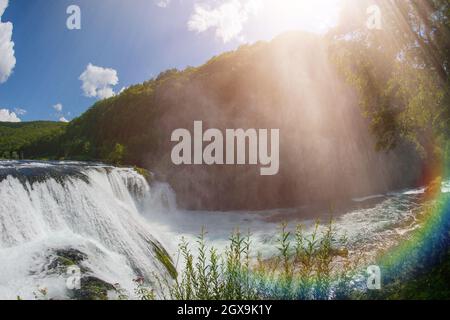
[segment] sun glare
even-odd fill
[[[260,10],[260,14],[258,14],[258,18],[263,20],[267,25],[267,31],[280,32],[296,29],[300,29],[315,32],[323,32],[335,25],[338,19],[339,11],[339,6],[340,0],[316,0],[312,1],[308,0],[267,0],[263,2],[263,6]]]
[[[215,31],[215,35],[225,43],[237,39],[242,41],[249,40],[260,40],[270,38],[287,31],[296,30],[302,30],[321,33],[326,31],[337,23],[339,14],[340,0],[227,0],[216,6],[201,4],[195,5],[194,12],[191,16],[188,23],[189,30],[201,33],[211,29]]]

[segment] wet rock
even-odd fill
[[[70,297],[76,300],[108,300],[108,291],[115,291],[114,285],[93,276],[87,276],[83,277],[82,276],[80,289],[72,290]]]
[[[173,279],[177,279],[178,275],[178,273],[170,256],[166,250],[160,245],[157,245],[153,243],[154,247],[154,251],[159,262],[164,265],[164,266],[169,274],[172,278]]]
[[[80,268],[81,272],[85,272],[90,271],[82,266],[82,262],[87,259],[87,255],[76,249],[68,248],[70,249],[59,249],[55,250],[49,258],[50,262],[46,267],[47,271],[52,273],[56,273],[65,274],[68,267],[76,265]]]

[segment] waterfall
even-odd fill
[[[177,274],[172,262],[178,260],[176,247],[182,236],[194,244],[203,225],[207,229],[206,241],[223,252],[228,243],[230,233],[238,226],[242,230],[251,230],[254,249],[270,258],[276,246],[274,242],[278,235],[278,222],[290,219],[292,229],[298,223],[304,224],[306,233],[311,233],[316,228],[314,219],[302,218],[300,211],[311,207],[251,212],[242,211],[230,212],[189,211],[176,208],[175,194],[168,184],[153,181],[150,185],[145,178],[129,168],[119,168],[98,164],[74,162],[48,162],[0,161],[0,299],[34,299],[34,293],[43,288],[48,289],[48,297],[57,299],[80,298],[66,285],[68,265],[78,265],[84,280],[94,279],[96,283],[100,282],[113,298],[117,283],[130,298],[135,298],[136,278],[146,279],[146,286],[154,288],[159,299],[165,292],[159,285],[159,280],[170,280]],[[350,249],[370,255],[395,244],[421,225],[416,215],[420,213],[424,188],[353,199],[352,204],[335,218],[335,228],[339,236],[347,236]],[[442,192],[450,192],[450,183],[447,179],[442,186]]]
[[[161,188],[156,188],[155,195],[145,178],[138,174],[132,169],[111,167],[98,164],[88,164],[73,162],[27,162],[9,161],[0,163],[0,264],[2,268],[0,275],[0,299],[33,298],[33,292],[45,287],[51,296],[62,298],[67,297],[66,275],[52,272],[52,267],[62,259],[68,259],[57,255],[68,250],[71,256],[76,255],[83,257],[80,261],[81,269],[89,275],[111,284],[117,284],[132,296],[134,289],[133,278],[142,277],[151,282],[157,277],[167,279],[170,275],[167,259],[161,259],[161,255],[166,253],[155,230],[151,228],[139,211],[142,206],[154,205],[159,208],[174,205],[174,199],[170,196],[161,197]]]

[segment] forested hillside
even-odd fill
[[[422,177],[436,175],[428,168],[438,168],[447,150],[450,124],[449,97],[449,1],[425,0],[426,8],[418,8],[414,1],[379,1],[385,12],[393,12],[383,17],[382,30],[369,30],[365,25],[367,2],[361,1],[343,10],[341,24],[324,36],[298,32],[284,34],[269,42],[259,42],[213,58],[202,66],[181,71],[169,70],[146,82],[130,87],[117,96],[99,102],[78,118],[73,120],[63,132],[63,125],[43,138],[43,144],[29,143],[0,150],[23,152],[25,157],[41,156],[45,153],[62,159],[97,159],[117,164],[136,165],[153,170],[161,180],[168,181],[176,191],[180,205],[190,208],[214,209],[261,208],[298,205],[318,201],[332,205],[351,196],[364,196],[427,182]],[[169,155],[174,144],[170,142],[171,133],[177,128],[192,130],[194,120],[203,120],[205,130],[209,128],[280,128],[280,174],[272,177],[260,177],[257,166],[174,166]]]
[[[369,131],[369,123],[361,114],[356,93],[343,79],[332,61],[329,38],[300,32],[284,34],[269,43],[260,42],[214,58],[202,66],[181,71],[169,70],[152,80],[129,88],[117,96],[99,102],[80,117],[70,123],[62,140],[59,157],[100,159],[114,163],[137,165],[154,171],[161,180],[168,181],[176,191],[180,205],[189,208],[213,209],[260,208],[287,206],[323,201],[332,205],[352,196],[361,196],[414,185],[420,174],[420,160],[411,144],[401,143],[393,152],[375,152],[376,141]],[[258,166],[173,166],[170,155],[174,143],[170,142],[171,133],[178,128],[192,130],[194,120],[203,120],[205,130],[209,128],[257,128],[280,129],[280,174],[272,177],[260,177]]]
[[[364,12],[374,2],[369,0],[355,1],[347,1],[347,7],[343,10],[340,24],[329,35],[333,40],[332,50],[336,64],[350,85],[357,90],[360,104],[365,115],[371,121],[370,126],[377,140],[377,149],[382,150],[390,150],[403,141],[408,141],[413,144],[427,164],[427,176],[436,176],[442,171],[443,159],[448,159],[450,131],[450,0],[426,0],[422,1],[400,0],[390,1],[386,0],[376,1],[381,13],[380,29],[367,29]]]
[[[65,130],[66,124],[58,122],[53,122],[37,121],[39,122],[15,123],[0,122],[0,158],[8,159],[31,158],[54,158],[59,151],[59,139]]]

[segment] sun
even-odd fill
[[[327,31],[338,23],[341,3],[341,0],[249,0],[247,3],[248,13],[248,18],[243,27],[243,34],[250,35],[250,38],[257,39],[265,39],[270,38],[287,31],[300,30],[317,33],[323,33]]]
[[[264,0],[263,18],[268,22],[270,28],[281,31],[287,31],[285,29],[299,28],[309,31],[315,31],[319,32],[323,31],[336,23],[338,18],[340,0],[316,0],[312,1],[308,0]]]
[[[239,39],[245,41],[266,40],[287,31],[300,30],[320,33],[325,32],[337,24],[339,16],[341,0],[227,0],[223,0],[216,6],[202,4],[196,5],[195,9],[188,22],[188,29],[200,33],[210,29],[215,30],[215,35],[225,43],[235,39]]]

